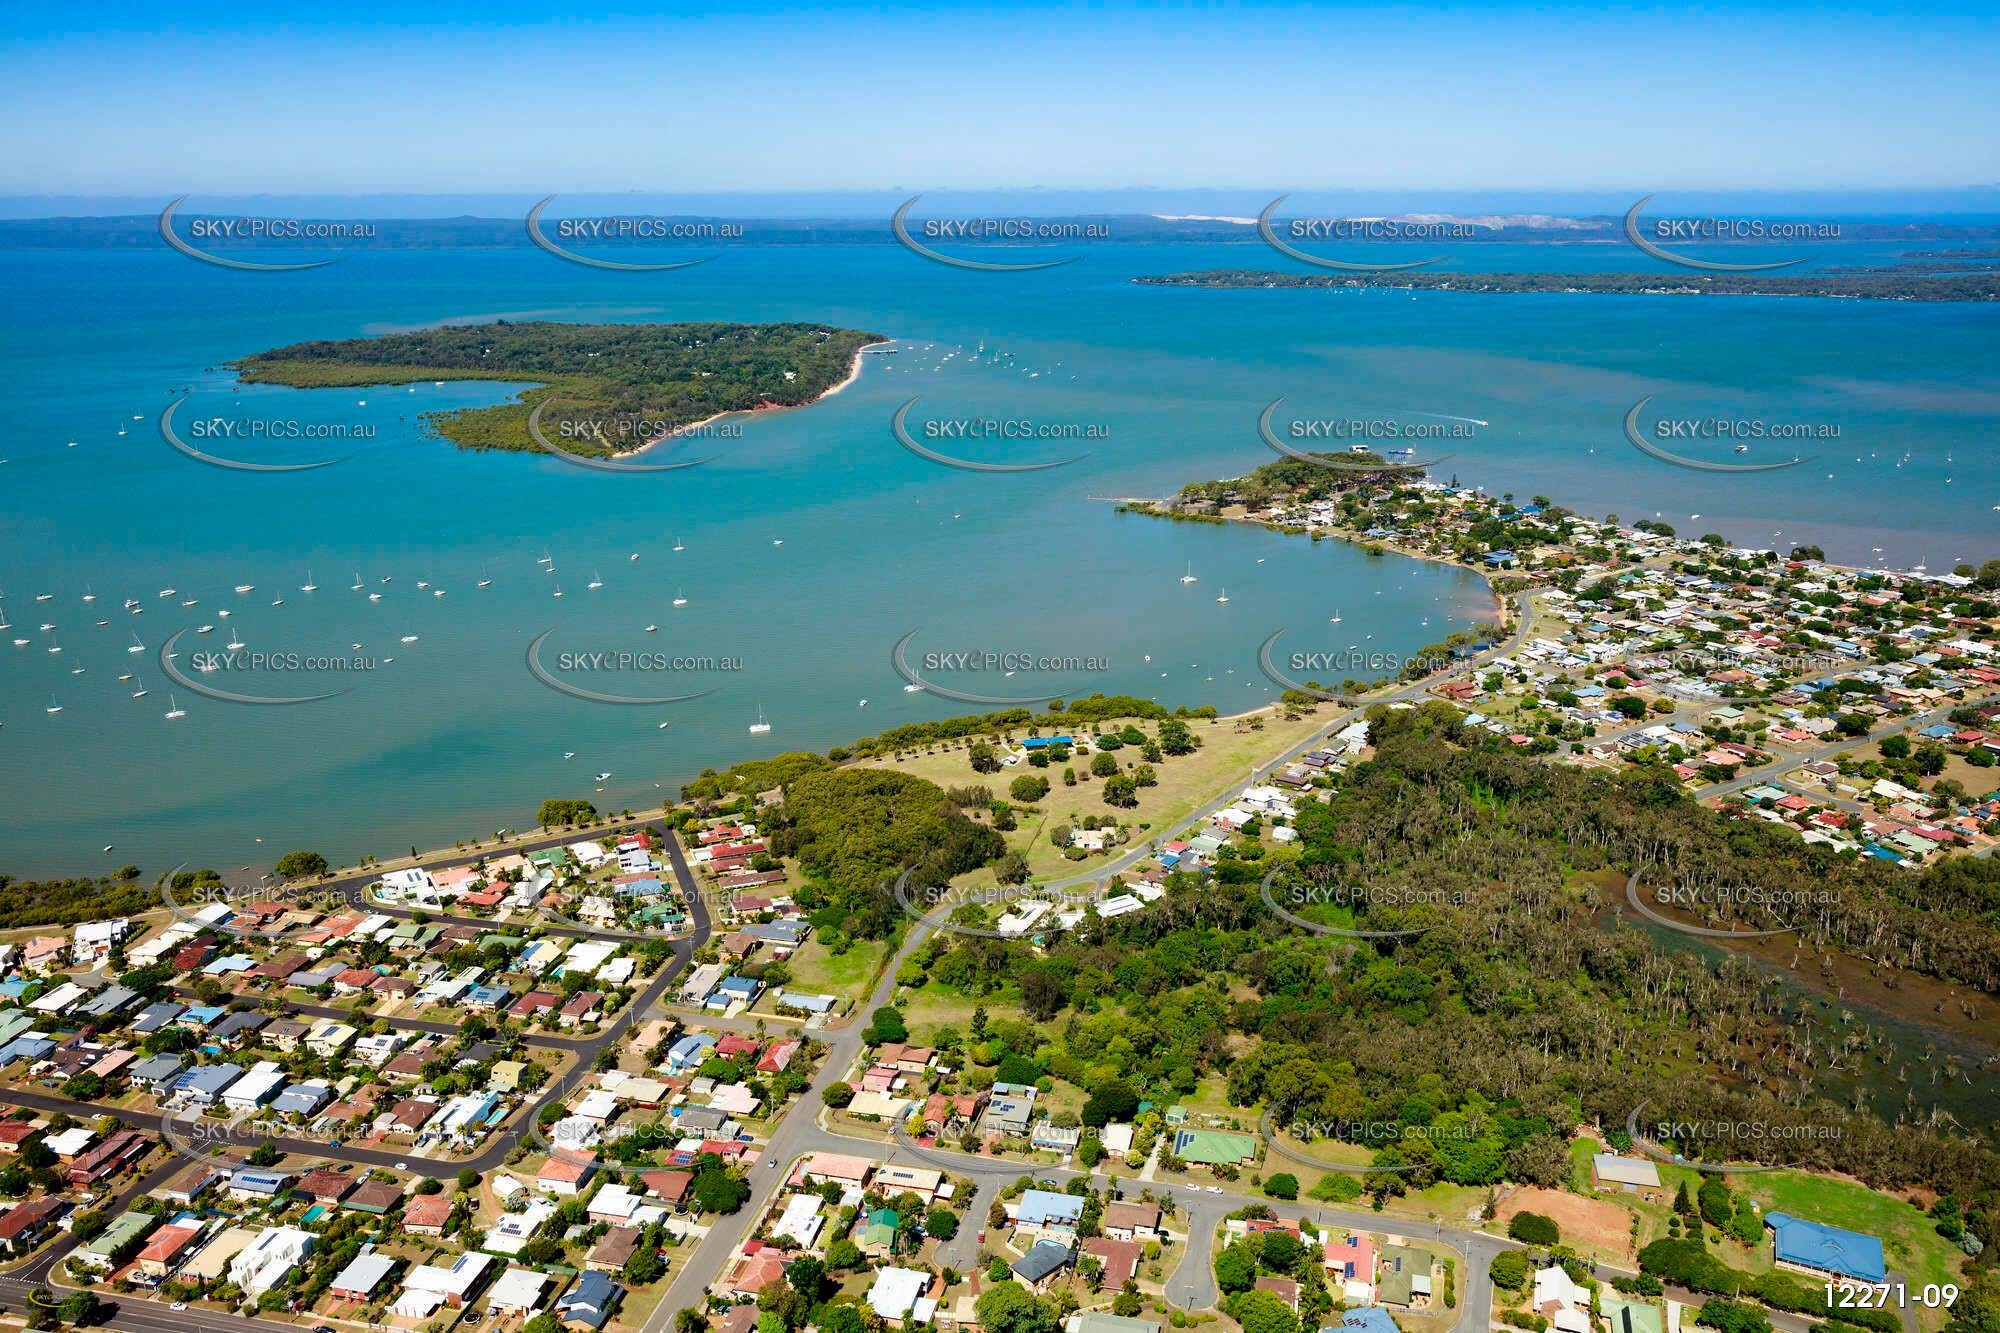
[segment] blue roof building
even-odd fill
[[[1012,1271],[1031,1288],[1041,1290],[1041,1285],[1072,1264],[1074,1260],[1074,1253],[1069,1246],[1043,1239],[1029,1249],[1022,1257],[1011,1265]]]
[[[311,1081],[288,1085],[271,1104],[273,1110],[281,1114],[312,1115],[331,1100],[333,1095],[332,1088],[324,1082]]]
[[[1023,740],[1022,745],[1027,750],[1038,750],[1057,745],[1068,746],[1073,745],[1073,737],[1067,734],[1048,737],[1029,737]]]
[[[56,1046],[53,1040],[32,1035],[20,1035],[0,1048],[0,1069],[20,1059],[35,1061],[43,1057]]]
[[[761,981],[745,976],[730,976],[721,981],[707,999],[704,1007],[716,1010],[726,1009],[731,1003],[739,1001],[747,1005],[754,1002],[761,989]]]
[[[1774,1237],[1774,1257],[1777,1263],[1817,1274],[1845,1277],[1868,1283],[1882,1283],[1886,1272],[1882,1242],[1875,1237],[1774,1212],[1764,1218]]]
[[[1029,1189],[1022,1194],[1017,1204],[1016,1217],[1018,1225],[1039,1227],[1058,1226],[1075,1227],[1080,1221],[1085,1201],[1081,1197],[1037,1189]]]
[[[147,1006],[129,1026],[134,1033],[148,1034],[171,1023],[184,1012],[184,1005],[171,1001],[163,1001]]]
[[[561,1323],[579,1323],[591,1329],[601,1329],[623,1299],[624,1289],[603,1272],[592,1270],[583,1273],[577,1282],[557,1303],[555,1313]]]
[[[1323,1333],[1401,1333],[1389,1312],[1379,1307],[1362,1307],[1343,1310],[1341,1325],[1321,1331]]]
[[[469,1009],[494,1009],[507,1002],[511,997],[511,989],[503,985],[481,985],[473,988],[464,998],[463,1003]]]
[[[171,1087],[174,1094],[183,1095],[196,1104],[212,1103],[243,1074],[243,1070],[234,1063],[196,1067],[178,1076]]]
[[[160,1054],[149,1057],[134,1064],[127,1070],[127,1077],[131,1082],[145,1085],[157,1096],[167,1091],[184,1068],[184,1060],[177,1054]]]
[[[668,1052],[666,1063],[670,1070],[680,1071],[700,1065],[707,1057],[707,1052],[717,1044],[716,1038],[706,1032],[684,1036],[673,1043]]]

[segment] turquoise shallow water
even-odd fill
[[[1078,669],[932,673],[956,689],[1001,696],[1126,691],[1236,711],[1276,691],[1255,669],[1258,643],[1283,628],[1287,651],[1410,650],[1491,609],[1470,575],[1244,529],[1136,520],[1088,497],[1163,494],[1192,479],[1239,474],[1273,457],[1255,436],[1257,411],[1279,395],[1303,417],[1435,412],[1491,422],[1445,468],[1467,482],[1761,543],[1816,540],[1837,557],[1943,565],[1997,555],[1992,423],[2000,403],[2000,311],[1970,307],[1778,300],[1176,290],[1132,286],[1133,273],[1270,264],[1257,247],[1102,247],[1062,269],[1019,276],[957,272],[887,247],[745,248],[694,269],[650,276],[592,272],[530,252],[370,252],[309,274],[235,274],[155,253],[0,252],[0,347],[16,396],[0,469],[0,582],[11,627],[0,640],[0,865],[19,874],[191,861],[233,869],[303,844],[342,860],[526,824],[545,795],[589,795],[602,806],[650,806],[702,767],[789,748],[814,748],[971,706],[902,691],[889,650],[913,629],[912,651],[1011,652],[1090,660]],[[304,392],[236,387],[219,363],[284,342],[491,316],[588,320],[811,319],[875,330],[903,341],[842,393],[806,410],[754,418],[711,465],[657,476],[603,477],[539,456],[462,454],[419,435],[416,413],[505,395],[486,385]],[[1695,474],[1644,459],[1618,433],[1625,408],[1650,392],[1663,412],[1837,421],[1843,435],[1809,467],[1744,479]],[[948,445],[989,462],[1090,453],[1076,466],[1005,477],[942,469],[899,448],[888,419],[913,394],[915,419],[993,415],[1099,426],[1099,440]],[[165,447],[152,419],[186,387],[185,420],[217,415],[372,425],[370,440],[204,445],[269,462],[347,456],[310,474],[248,475],[202,467]],[[184,628],[182,669],[199,648],[361,656],[370,671],[226,674],[226,685],[260,694],[348,691],[320,704],[260,709],[194,697],[161,677],[152,650]],[[529,675],[526,645],[547,629],[545,665],[567,652],[627,651],[735,659],[740,670],[557,673],[603,691],[650,695],[713,690],[695,703],[623,708],[561,696]],[[1465,269],[1544,263],[1548,254],[1483,247]],[[1577,247],[1565,266],[1628,269],[1622,250]]]

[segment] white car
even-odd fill
[[[175,1311],[185,1311],[188,1307],[187,1303],[183,1301],[176,1301],[169,1308]]]
[[[1184,1187],[1187,1192],[1200,1192],[1200,1186],[1190,1183],[1184,1186]]]
[[[1213,1194],[1222,1194],[1224,1191],[1218,1186],[1210,1185],[1205,1187],[1207,1192]]]

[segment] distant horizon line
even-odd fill
[[[420,219],[515,217],[553,193],[552,216],[576,216],[579,209],[636,206],[687,212],[766,209],[760,220],[875,218],[917,194],[927,215],[944,208],[1012,208],[1021,216],[1112,214],[1253,217],[1279,195],[1288,196],[1285,214],[1366,204],[1405,213],[1455,212],[1583,218],[1621,215],[1643,196],[1653,196],[1649,214],[1722,206],[1786,209],[1807,218],[1838,208],[1845,217],[2000,214],[2000,183],[1920,186],[1728,187],[1549,187],[1017,186],[870,186],[813,188],[611,189],[444,191],[370,190],[289,192],[178,188],[158,191],[0,192],[0,220],[109,219],[150,216],[184,194],[186,213],[210,215],[253,208],[332,209],[344,216]]]

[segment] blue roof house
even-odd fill
[[[1372,1306],[1348,1309],[1342,1312],[1340,1325],[1322,1331],[1322,1333],[1401,1333],[1387,1309]]]
[[[1765,1221],[1773,1233],[1775,1262],[1780,1266],[1817,1275],[1848,1278],[1871,1284],[1883,1282],[1886,1271],[1882,1242],[1876,1237],[1801,1219],[1779,1212],[1767,1213]]]
[[[1037,1189],[1029,1189],[1022,1194],[1017,1204],[1016,1213],[1017,1224],[1024,1227],[1063,1227],[1074,1228],[1080,1221],[1085,1201],[1081,1197]]]

